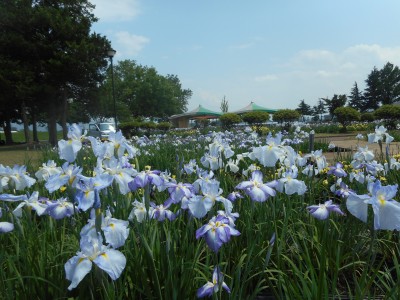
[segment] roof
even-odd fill
[[[193,110],[182,114],[173,115],[169,118],[172,119],[183,117],[194,117],[192,118],[199,117],[217,117],[222,115],[222,113],[220,112],[215,112],[205,108],[203,106],[199,105],[196,109]]]
[[[248,113],[246,112],[261,111],[270,113],[274,113],[278,111],[275,109],[266,108],[258,105],[256,103],[252,102],[250,102],[247,106],[243,107],[243,108],[233,112],[234,113],[239,114]]]

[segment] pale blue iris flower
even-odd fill
[[[324,204],[312,205],[307,207],[308,210],[311,215],[315,218],[320,220],[324,220],[328,218],[330,213],[330,212],[334,212],[340,215],[344,215],[344,214],[340,209],[339,205],[335,204],[332,204],[332,200],[327,200]]]
[[[77,185],[77,192],[74,199],[78,202],[78,208],[85,211],[92,207],[97,208],[101,206],[99,194],[99,191],[111,185],[113,181],[113,177],[111,175],[103,173],[105,174],[96,175],[95,177],[88,177],[80,176],[80,181]]]
[[[146,218],[147,214],[147,212],[145,204],[145,199],[143,196],[142,201],[142,203],[136,200],[131,204],[134,206],[129,215],[128,218],[129,221],[133,221],[136,217],[136,219],[140,224]]]
[[[253,201],[262,202],[266,201],[270,196],[275,196],[276,192],[273,188],[277,188],[278,182],[275,180],[267,183],[263,183],[263,176],[261,171],[257,170],[252,173],[252,180],[242,182],[236,186],[236,189],[240,189],[250,196]]]
[[[70,164],[66,161],[62,166],[62,172],[58,174],[55,174],[49,177],[45,185],[46,189],[51,193],[58,190],[63,186],[67,185],[72,187],[75,188],[78,181],[78,177],[82,172],[82,168],[77,166],[77,165]]]
[[[4,166],[0,163],[0,193],[1,193],[8,189],[14,189],[18,191],[21,191],[32,186],[36,181],[36,179],[30,177],[26,170],[26,166],[14,165],[14,167],[12,168],[8,166]]]
[[[58,142],[59,156],[62,159],[66,160],[66,161],[71,163],[75,161],[78,153],[81,150],[82,146],[82,140],[84,137],[84,135],[82,135],[82,130],[77,124],[73,124],[69,127],[68,136],[68,140],[61,140]]]
[[[284,192],[288,195],[291,195],[296,193],[299,195],[303,195],[307,190],[307,188],[304,182],[300,180],[296,179],[298,175],[298,171],[297,167],[293,166],[292,167],[292,168],[288,170],[285,171],[282,176],[283,177],[278,180],[278,184],[276,188],[279,192]]]
[[[112,156],[111,158],[103,161],[101,166],[98,161],[98,165],[94,172],[100,174],[102,173],[111,175],[114,179],[114,181],[118,186],[121,194],[125,195],[131,191],[129,184],[133,180],[133,176],[138,174],[134,168],[130,167],[124,167],[127,165],[123,161]]]
[[[21,217],[22,215],[22,208],[26,206],[27,207],[32,209],[35,210],[38,216],[45,214],[49,203],[52,203],[46,198],[39,198],[39,193],[35,190],[30,197],[28,199],[24,200],[14,209],[13,214],[17,217]]]
[[[54,201],[49,202],[47,206],[46,213],[50,215],[52,218],[57,219],[62,219],[66,217],[70,217],[74,214],[75,210],[75,208],[72,202],[69,202],[67,198],[61,198]]]
[[[79,282],[92,270],[92,263],[95,263],[98,267],[104,271],[110,276],[113,281],[119,278],[126,265],[126,258],[120,251],[110,248],[104,245],[101,236],[93,237],[89,235],[85,235],[81,237],[80,246],[81,251],[77,252],[77,255],[68,260],[64,267],[66,274],[66,280],[72,281],[67,290],[71,290],[78,286]]]
[[[384,230],[400,230],[400,203],[392,199],[396,196],[398,185],[394,185],[382,186],[380,181],[378,179],[376,182],[368,185],[368,189],[372,197],[365,202],[371,204],[373,209],[374,215],[374,229],[377,230],[381,229]]]
[[[13,230],[14,230],[14,226],[13,223],[7,222],[2,222],[4,221],[0,222],[0,233],[7,233]],[[0,207],[0,217],[2,217],[2,210]]]
[[[35,175],[39,182],[42,181],[46,181],[53,175],[57,175],[61,173],[63,171],[61,167],[58,167],[54,160],[48,160],[48,162],[47,163],[43,163],[41,167],[39,167],[39,169],[35,174]]]
[[[124,220],[117,219],[112,217],[111,213],[107,208],[105,215],[101,215],[101,224],[100,226],[106,240],[106,243],[110,245],[115,249],[116,249],[124,245],[127,238],[129,234],[129,222]],[[96,216],[93,208],[92,210],[90,218],[85,226],[81,230],[80,235],[82,236],[89,235],[94,238],[96,238],[98,234],[95,227]]]
[[[338,161],[335,165],[328,167],[330,168],[327,174],[331,174],[337,177],[346,177],[347,175],[343,168],[343,164],[339,162]]]

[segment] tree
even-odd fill
[[[229,130],[235,125],[241,122],[241,120],[240,116],[234,113],[225,113],[219,117],[220,122],[223,129]]]
[[[357,83],[358,82],[355,82],[349,96],[348,95],[349,101],[348,106],[353,108],[361,112],[365,110],[364,103],[364,99],[363,94],[359,89]]]
[[[366,88],[364,92],[364,103],[362,112],[363,111],[369,110],[367,109],[375,110],[379,107],[380,103],[380,73],[379,71],[375,66],[368,76],[366,80]]]
[[[369,112],[363,112],[365,113],[361,113],[361,119],[359,119],[363,122],[366,122],[370,123],[374,121],[375,119],[375,117],[373,113]]]
[[[290,123],[299,119],[301,115],[300,114],[297,110],[287,109],[283,109],[281,110],[276,111],[273,116],[273,121],[275,121],[281,123],[281,124],[286,123],[284,126],[286,131],[290,129]]]
[[[400,100],[400,71],[399,67],[395,66],[388,61],[380,71],[375,67],[368,76],[366,80],[366,88],[364,94],[365,99],[364,104],[364,110],[369,109],[375,110],[382,104],[391,104],[395,102]]]
[[[396,127],[396,121],[400,119],[400,106],[396,105],[392,105],[386,104],[387,105],[383,105],[377,109],[374,113],[376,119],[381,119],[385,121],[385,125],[390,129],[395,129]]]
[[[255,126],[256,127],[256,131],[259,133],[261,132],[261,128],[265,122],[267,122],[269,119],[269,113],[267,112],[258,111],[254,111],[252,112],[248,112],[242,115],[242,120],[247,123],[251,126]]]
[[[304,99],[302,100],[301,100],[299,105],[297,109],[296,107],[296,111],[298,111],[303,117],[303,121],[305,115],[312,115],[312,111],[313,113],[311,106],[305,103]]]
[[[225,97],[225,95],[221,101],[221,103],[220,108],[223,113],[227,113],[229,109],[229,104]]]
[[[333,99],[326,98],[322,98],[322,99],[325,103],[325,105],[332,119],[333,119],[335,109],[341,107],[345,106],[345,105],[347,101],[347,96],[343,94],[344,95],[339,95],[333,94],[335,95],[331,98]]]
[[[361,114],[355,109],[351,107],[339,107],[335,109],[333,113],[336,117],[338,121],[343,127],[343,132],[347,132],[347,125],[351,124],[351,122],[355,121],[359,121],[360,119]]]
[[[380,100],[383,105],[387,104],[391,104],[399,100],[400,100],[400,70],[398,66],[394,66],[391,62],[387,62],[384,66],[379,72],[380,78]]]
[[[124,111],[129,112],[130,118],[143,117],[157,117],[166,118],[171,115],[186,112],[188,100],[192,95],[192,91],[188,89],[183,89],[179,79],[176,75],[169,74],[165,76],[160,75],[154,67],[141,66],[131,59],[118,62],[114,67],[114,79],[116,95],[117,114],[121,120],[120,116]],[[112,88],[111,77],[107,77],[101,88],[101,100],[102,106],[95,112],[98,116],[100,114],[106,115],[111,113],[107,111],[107,107],[110,103],[111,93]]]
[[[316,105],[314,105],[312,109],[312,113],[314,116],[315,117],[319,119],[317,120],[321,120],[321,114],[325,113],[326,111],[326,109],[324,103],[321,99],[319,99]]]
[[[52,145],[56,145],[57,139],[56,125],[58,121],[63,127],[66,135],[67,112],[70,99],[81,106],[80,115],[84,115],[87,107],[94,104],[88,102],[88,96],[92,90],[97,88],[103,77],[107,61],[105,56],[106,50],[110,48],[110,43],[106,38],[91,32],[91,25],[97,20],[92,13],[94,6],[86,0],[9,0],[0,2],[0,76],[7,74],[8,79],[3,81],[7,91],[0,99],[0,106],[4,105],[16,112],[15,119],[19,118],[25,120],[24,125],[28,122],[27,113],[31,116],[30,122],[35,123],[39,115],[43,116],[43,121],[48,123],[49,135],[49,140]],[[13,66],[15,77],[8,72]]]

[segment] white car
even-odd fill
[[[107,140],[110,133],[112,132],[116,132],[115,128],[113,123],[97,123],[93,124],[89,124],[88,136],[92,136],[98,138],[102,140]]]

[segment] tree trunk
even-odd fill
[[[49,142],[53,147],[57,146],[57,141],[58,143],[57,136],[57,115],[56,104],[54,100],[53,101],[49,101],[49,106],[48,110],[49,114],[48,115],[48,128],[49,138]]]
[[[68,105],[66,89],[64,88],[62,92],[62,103],[61,108],[62,106],[61,117],[61,123],[63,134],[63,139],[66,140],[68,139],[68,134],[67,117]]]
[[[6,117],[4,124],[4,129],[5,141],[7,145],[13,144],[13,142],[11,130],[11,122],[10,118]]]
[[[27,109],[25,103],[25,101],[22,101],[21,107],[22,111],[22,119],[24,128],[25,142],[27,143],[31,143],[31,139],[29,129],[29,124],[27,114]]]
[[[39,142],[37,128],[36,114],[34,106],[32,109],[32,125],[33,141],[35,142]]]

